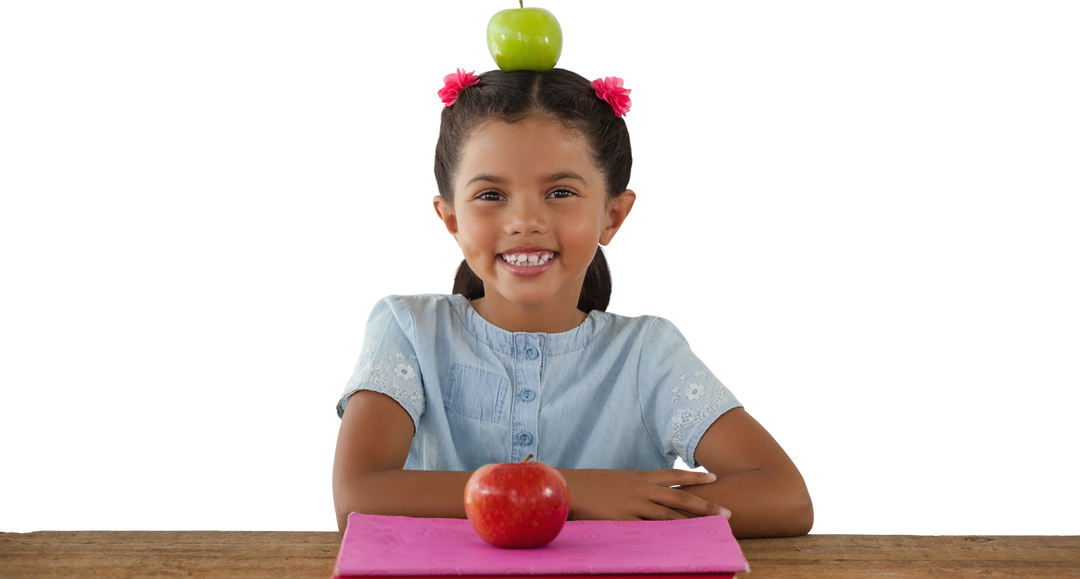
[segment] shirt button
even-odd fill
[[[532,438],[531,434],[526,432],[520,434],[518,438],[519,442],[522,446],[527,446],[531,444]]]
[[[536,349],[532,347],[528,347],[525,352],[527,357],[530,359],[535,359],[538,357],[538,353]]]
[[[520,396],[522,400],[527,402],[535,399],[536,395],[534,391],[529,389],[527,389],[522,392]]]

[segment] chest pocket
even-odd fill
[[[460,416],[486,423],[497,423],[501,421],[505,401],[509,387],[509,380],[505,376],[477,368],[460,364],[453,364],[450,369],[448,386],[445,391],[443,401],[444,407],[448,415]]]

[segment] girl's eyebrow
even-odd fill
[[[578,181],[582,183],[587,183],[586,179],[575,173],[567,171],[563,171],[549,175],[544,182],[554,182],[567,179]],[[505,184],[508,180],[501,176],[486,174],[482,174],[472,177],[466,184],[466,186],[476,182],[482,181],[497,184]]]

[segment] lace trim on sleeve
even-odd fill
[[[680,398],[684,399],[688,402],[695,402],[703,396],[708,396],[706,404],[697,403],[692,406],[687,405],[677,409],[672,419],[672,444],[682,454],[686,454],[686,435],[687,427],[698,424],[705,420],[714,418],[719,410],[734,401],[734,397],[724,385],[706,372],[698,371],[689,376],[684,374],[678,377],[679,383],[671,388],[672,402],[678,402]],[[701,383],[708,383],[710,387]]]
[[[419,414],[423,414],[425,407],[425,399],[422,386],[416,387],[407,387],[399,384],[398,380],[407,382],[417,377],[418,373],[413,365],[409,363],[416,360],[417,356],[409,356],[407,363],[405,354],[399,353],[386,354],[380,361],[375,359],[376,353],[374,349],[367,349],[364,354],[369,358],[366,365],[358,374],[358,389],[370,389],[387,394],[401,402],[408,402]],[[387,373],[386,368],[398,361],[391,371],[394,377]]]

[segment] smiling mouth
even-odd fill
[[[529,255],[523,259],[519,259],[512,261],[505,256],[500,253],[498,257],[512,266],[523,267],[532,267],[541,266],[558,257],[558,252],[551,252],[550,257],[543,258],[545,254],[537,255],[535,254]],[[526,254],[520,254],[516,257],[520,258]]]

